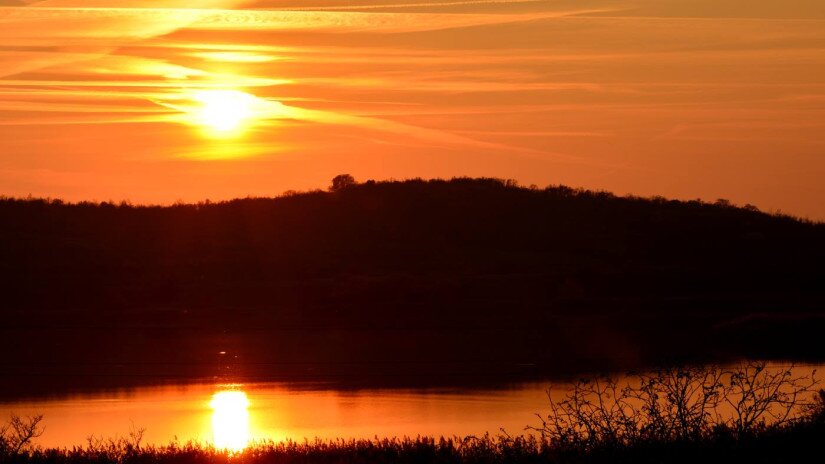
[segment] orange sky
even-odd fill
[[[359,179],[470,176],[512,177],[526,184],[563,184],[635,194],[711,200],[723,199],[825,220],[825,6],[821,0],[561,0],[557,1],[229,0],[188,1],[176,0],[0,0],[0,194],[161,203],[275,194],[326,186],[332,176],[347,171]],[[208,117],[239,117],[234,105],[204,114],[215,97],[240,95],[244,118],[230,134],[217,133]]]

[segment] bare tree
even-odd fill
[[[613,379],[583,380],[573,385],[560,400],[554,400],[549,389],[550,412],[546,415],[538,415],[541,425],[526,427],[562,449],[586,450],[601,447],[627,446],[642,442],[698,440],[722,430],[728,430],[739,436],[758,433],[769,427],[782,427],[809,415],[819,403],[816,393],[817,382],[814,371],[806,375],[796,375],[794,367],[772,368],[762,361],[726,369],[718,367],[692,367],[663,370],[630,378],[622,387]]]
[[[724,393],[724,401],[733,412],[726,424],[739,434],[747,433],[757,428],[763,428],[768,425],[781,426],[797,420],[800,416],[799,412],[815,404],[817,399],[815,393],[818,383],[814,370],[808,375],[794,375],[794,366],[778,369],[771,369],[764,363],[752,363],[735,370],[730,371]]]
[[[30,416],[24,417],[12,414],[8,423],[0,427],[0,454],[9,455],[16,455],[22,452],[30,450],[33,446],[33,440],[43,434],[45,427],[40,424],[43,419],[43,415]]]
[[[680,440],[700,438],[704,432],[719,419],[718,407],[724,395],[722,381],[725,371],[716,367],[688,367],[676,369],[664,369],[651,374],[638,375],[639,386],[625,389],[626,401],[635,404],[639,409],[635,417],[640,438],[660,440],[676,439]]]

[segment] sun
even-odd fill
[[[199,104],[194,110],[196,123],[209,130],[210,134],[217,136],[230,136],[237,135],[255,117],[256,97],[244,92],[236,90],[205,90],[194,93],[192,99]]]
[[[252,129],[274,125],[281,121],[296,118],[296,110],[270,98],[260,97],[245,91],[223,87],[219,88],[182,90],[172,96],[166,101],[158,99],[157,103],[175,111],[167,120],[198,128],[201,135],[211,139],[233,139],[244,135]],[[229,155],[209,155],[209,159],[243,157],[238,152],[238,148],[232,140],[216,140],[212,147],[214,153],[217,146]]]
[[[213,410],[212,419],[214,446],[219,449],[225,449],[236,452],[242,450],[248,445],[250,438],[250,421],[248,408],[250,404],[248,397],[243,391],[233,390],[228,390],[214,393],[210,405]]]

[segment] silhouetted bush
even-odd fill
[[[822,395],[817,395],[815,371],[804,375],[796,373],[794,367],[770,368],[763,361],[732,368],[710,367],[694,367],[665,369],[631,378],[622,385],[611,379],[584,380],[579,382],[559,401],[554,400],[548,390],[551,412],[545,416],[539,415],[541,426],[527,428],[537,432],[554,447],[567,453],[583,453],[595,450],[623,449],[658,444],[696,442],[730,436],[738,440],[753,439],[767,433],[819,418],[822,414]]]

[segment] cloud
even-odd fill
[[[484,141],[447,131],[416,126],[386,119],[351,115],[338,112],[323,111],[284,106],[283,114],[285,118],[315,123],[359,127],[402,137],[402,139],[410,139],[433,143],[437,146],[449,146],[457,148],[474,148],[532,156],[539,156],[567,162],[580,163],[584,161],[579,157],[553,152]]]
[[[194,3],[189,0],[119,0],[115,1],[111,0],[39,0],[34,6],[41,8],[110,8],[115,6],[119,8],[175,9],[190,8]],[[197,0],[197,9],[224,9],[241,7],[252,2],[249,0]]]
[[[337,11],[360,10],[376,10],[414,8],[437,8],[461,6],[504,5],[509,5],[539,3],[546,0],[475,0],[453,1],[436,1],[427,2],[387,3],[382,2],[367,4],[351,4],[325,5],[305,6],[288,4],[282,4],[280,9],[289,10],[304,10],[317,11],[332,10]],[[270,2],[256,2],[256,6],[263,6]]]
[[[188,24],[195,19],[192,15],[171,15],[160,13],[148,19],[139,15],[117,14],[90,7],[100,4],[111,4],[111,2],[50,0],[36,2],[33,6],[15,7],[21,3],[4,0],[6,5],[0,4],[0,71],[0,78],[53,66],[104,56],[114,51],[116,47],[132,41],[167,34]],[[237,0],[211,0],[204,3],[210,5],[228,7],[245,3]],[[20,48],[25,46],[55,47],[51,50],[13,51],[8,48]],[[156,4],[160,2],[124,2],[128,5]],[[64,48],[78,45],[85,46],[82,51]],[[183,4],[183,2],[162,2],[166,4]]]
[[[556,18],[613,10],[597,9],[577,9],[566,11],[547,11],[517,14],[387,13],[308,11],[281,11],[205,9],[135,8],[94,8],[11,7],[0,10],[0,43],[14,38],[19,43],[43,44],[51,38],[71,38],[81,42],[92,42],[106,38],[141,39],[166,34],[183,27],[212,30],[311,30],[315,32],[373,32],[396,33],[459,28]]]

